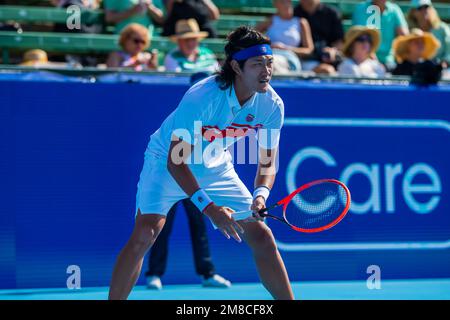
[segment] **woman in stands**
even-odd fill
[[[277,10],[277,13],[255,27],[261,32],[266,32],[267,36],[271,39],[272,45],[271,45],[274,50],[275,62],[276,62],[276,54],[284,56],[292,63],[301,58],[311,55],[314,50],[314,45],[309,24],[306,19],[302,18],[294,17],[293,12],[292,0],[274,0],[274,5]]]
[[[450,29],[448,25],[441,21],[436,9],[432,6],[432,2],[429,0],[412,0],[412,6],[407,15],[407,21],[411,29],[412,28],[418,28],[425,32],[429,32],[434,35],[441,44],[441,46],[438,50],[435,58],[444,63],[448,66],[450,59]]]
[[[338,73],[342,75],[360,77],[380,77],[384,76],[386,71],[384,67],[376,58],[375,53],[379,46],[380,42],[380,34],[377,29],[360,26],[352,26],[345,35],[345,41],[343,47],[343,52],[346,58],[343,61],[338,68]]]
[[[150,38],[148,29],[139,24],[132,23],[125,27],[120,34],[119,43],[123,51],[113,52],[108,56],[107,65],[110,68],[131,68],[137,71],[158,69],[158,54],[157,50],[152,50],[152,52],[144,52],[150,45]]]

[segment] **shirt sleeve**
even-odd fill
[[[399,27],[408,29],[408,25],[406,21],[405,17],[401,9],[398,5],[395,5],[395,24],[395,28],[397,28]]]
[[[350,63],[348,59],[345,59],[338,67],[338,74],[341,75],[356,75],[355,71],[352,64]]]
[[[202,99],[202,93],[198,87],[194,86],[184,95],[173,115],[172,134],[192,145],[196,145],[197,139],[201,139],[202,133],[202,128],[205,123],[208,123],[210,111],[209,102],[204,103],[205,99]]]
[[[279,99],[278,105],[268,118],[266,123],[264,124],[262,128],[258,130],[257,136],[258,142],[260,147],[266,149],[273,149],[277,147],[279,143],[281,130],[284,122],[284,106],[283,102]]]
[[[386,70],[385,68],[380,62],[372,60],[374,65],[374,70],[378,77],[384,77],[386,74]]]

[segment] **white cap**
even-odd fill
[[[414,8],[416,8],[426,5],[432,6],[432,4],[431,0],[412,0],[411,2],[411,6]]]

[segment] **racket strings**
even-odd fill
[[[341,185],[334,183],[321,183],[312,186],[295,195],[290,202],[285,212],[285,218],[293,226],[304,229],[316,229],[328,225],[337,219],[345,209],[347,202],[347,192]]]

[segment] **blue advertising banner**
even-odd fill
[[[279,200],[300,185],[313,179],[337,178],[349,185],[353,202],[350,212],[340,224],[325,232],[314,234],[298,234],[275,222],[267,221],[274,233],[292,280],[316,280],[367,279],[367,267],[378,264],[384,278],[419,278],[450,277],[450,210],[449,194],[450,132],[449,87],[426,88],[316,83],[297,81],[274,81],[273,85],[285,103],[285,124],[282,130],[278,176],[268,202]],[[65,287],[72,265],[81,267],[82,286],[108,286],[115,258],[131,233],[133,225],[136,187],[149,137],[175,107],[188,87],[187,81],[166,81],[162,78],[152,83],[77,83],[42,81],[0,81],[0,223],[0,288]],[[247,246],[226,239],[208,224],[211,255],[217,271],[234,281],[259,281]],[[194,267],[187,220],[180,207],[170,241],[168,268],[163,279],[164,283],[199,283]],[[235,164],[243,182],[252,190],[256,164]]]

